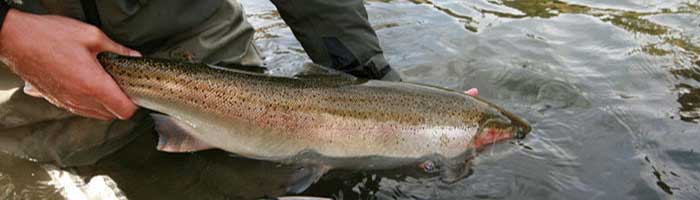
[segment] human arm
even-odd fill
[[[138,52],[118,44],[110,39],[96,27],[70,18],[58,16],[37,15],[10,9],[0,30],[0,58],[10,69],[33,87],[27,93],[33,96],[42,97],[57,106],[83,116],[106,120],[117,118],[124,119],[130,118],[138,107],[125,95],[114,81],[104,70],[97,60],[96,55],[101,52],[108,51],[125,55],[140,56]]]

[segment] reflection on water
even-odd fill
[[[677,102],[681,104],[680,111],[680,119],[687,122],[691,122],[700,123],[700,86],[693,86],[693,84],[685,83],[681,83],[676,85],[676,89],[679,95]],[[678,76],[691,80],[693,80],[697,83],[700,82],[700,60],[696,60],[687,67],[671,70],[671,74]],[[696,49],[696,50],[700,56],[700,49]]]
[[[694,88],[687,84],[678,84],[679,94],[678,102],[681,104],[680,112],[681,120],[689,122],[693,122],[698,123],[700,122],[700,88]]]
[[[47,173],[37,164],[27,160],[15,157],[11,155],[3,153],[0,153],[0,199],[63,199],[59,192],[55,187],[51,185],[51,179]]]
[[[334,197],[340,199],[662,199],[667,198],[700,199],[700,155],[697,150],[700,117],[700,0],[654,0],[650,1],[608,0],[373,0],[367,2],[370,18],[380,38],[389,62],[409,81],[431,84],[459,90],[478,87],[483,98],[503,106],[528,120],[535,129],[525,140],[497,145],[488,149],[475,159],[472,176],[453,184],[444,184],[435,177],[413,173],[408,169],[377,171],[333,171],[308,190],[304,195]],[[111,176],[131,199],[242,199],[283,195],[285,182],[291,168],[271,163],[232,157],[220,150],[189,154],[170,154],[154,151],[154,135],[146,134],[125,148],[95,165],[77,169],[85,177],[102,174]],[[261,50],[270,73],[288,75],[309,61],[300,45],[269,2],[264,0],[242,1],[257,31],[256,42]],[[41,168],[19,159],[4,158],[0,170],[0,195],[20,197],[27,195],[55,195],[55,191],[45,185],[46,175],[31,179],[25,172],[41,172]],[[19,164],[26,170],[15,170]]]

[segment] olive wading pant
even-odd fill
[[[209,0],[185,1],[159,0],[113,0],[107,1],[73,0],[57,1],[23,0],[22,4],[12,5],[17,9],[31,13],[61,15],[88,22],[98,26],[113,40],[140,51],[145,55],[173,59],[182,59],[213,64],[232,64],[262,66],[262,61],[253,43],[254,28],[247,22],[239,1]],[[0,150],[42,162],[53,162],[62,166],[73,166],[93,164],[101,158],[119,149],[140,134],[149,133],[152,129],[148,122],[146,111],[141,110],[130,120],[101,121],[77,116],[54,106],[42,99],[28,96],[23,93],[23,81],[4,66],[0,68]],[[381,78],[390,69],[384,58],[376,36],[369,23],[362,0],[273,0],[285,22],[289,25],[311,59],[318,64],[338,69],[366,78]]]

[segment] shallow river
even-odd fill
[[[443,184],[437,177],[407,176],[400,170],[374,171],[333,171],[308,190],[303,195],[352,199],[700,199],[700,46],[700,0],[569,0],[565,1],[535,0],[512,1],[496,0],[430,0],[394,1],[388,0],[367,2],[370,19],[376,29],[388,60],[406,81],[430,84],[460,90],[477,87],[482,97],[522,116],[533,125],[533,132],[523,141],[497,144],[474,159],[473,175],[454,184]],[[155,151],[153,135],[145,135],[96,165],[72,169],[87,180],[93,175],[109,175],[129,199],[242,199],[284,195],[284,185],[290,169],[270,163],[233,157],[219,151],[210,151],[191,154],[168,154]],[[247,16],[258,30],[257,43],[271,72],[285,75],[309,61],[301,47],[267,0],[244,0]],[[19,197],[61,199],[41,166],[16,158],[3,156],[0,163],[0,193],[6,197]]]

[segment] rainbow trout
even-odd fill
[[[291,179],[290,192],[301,192],[332,168],[361,169],[385,169],[416,164],[427,171],[441,172],[444,181],[457,181],[468,174],[466,161],[487,145],[512,138],[522,138],[531,129],[523,120],[486,101],[454,91],[428,86],[403,82],[390,82],[358,79],[348,75],[319,67],[310,67],[308,71],[295,77],[282,77],[206,65],[151,58],[134,58],[102,53],[98,59],[124,91],[137,105],[162,113],[153,115],[159,135],[158,150],[173,152],[188,152],[216,148],[246,157],[304,166]]]

